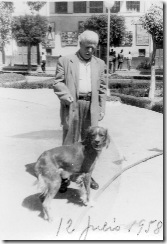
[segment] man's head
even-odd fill
[[[98,34],[96,32],[88,30],[84,31],[80,36],[79,43],[80,41],[80,51],[79,49],[80,55],[81,55],[83,59],[88,60],[90,59],[95,51],[96,48],[99,40]]]

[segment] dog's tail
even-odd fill
[[[48,187],[46,182],[44,178],[40,173],[38,176],[38,178],[34,183],[33,185],[37,185],[37,189],[41,190],[40,191],[40,195],[42,195],[46,196],[48,192]]]

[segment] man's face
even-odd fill
[[[81,42],[80,45],[80,53],[83,59],[88,60],[91,58],[94,53],[97,46],[95,43],[85,42]]]

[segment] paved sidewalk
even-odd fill
[[[99,124],[107,128],[111,137],[111,143],[108,149],[104,149],[96,166],[93,176],[100,186],[100,189],[111,179],[118,176],[99,196],[95,202],[95,206],[90,209],[80,205],[75,182],[70,185],[67,193],[62,194],[58,194],[52,202],[52,211],[55,219],[53,223],[49,224],[40,217],[41,205],[38,196],[39,191],[33,185],[35,178],[33,175],[33,166],[40,154],[46,150],[52,148],[61,144],[62,131],[60,126],[59,113],[59,102],[52,90],[47,89],[25,90],[4,88],[0,88],[0,106],[1,112],[0,135],[1,164],[0,179],[0,191],[1,197],[0,210],[0,236],[2,240],[107,240],[163,240],[162,222],[163,218],[163,157],[159,156],[133,167],[133,164],[151,155],[155,155],[163,149],[163,114],[140,108],[130,106],[115,102],[107,102],[106,109],[106,116]],[[92,190],[90,195],[94,198],[98,192]],[[132,167],[125,171],[126,167]],[[124,161],[119,160],[125,157]],[[71,230],[75,227],[74,231]]]

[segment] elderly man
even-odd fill
[[[75,54],[60,58],[57,65],[56,76],[55,80],[54,89],[55,94],[59,97],[61,104],[61,108],[60,112],[61,118],[61,122],[63,126],[63,144],[68,145],[73,143],[76,141],[84,139],[85,135],[85,130],[90,126],[94,126],[98,125],[99,120],[103,119],[105,113],[106,91],[106,82],[104,78],[104,61],[98,58],[93,55],[96,49],[99,39],[97,33],[87,30],[80,35],[79,43],[80,41],[80,49]],[[98,189],[98,184],[92,179],[91,187],[94,189]]]

